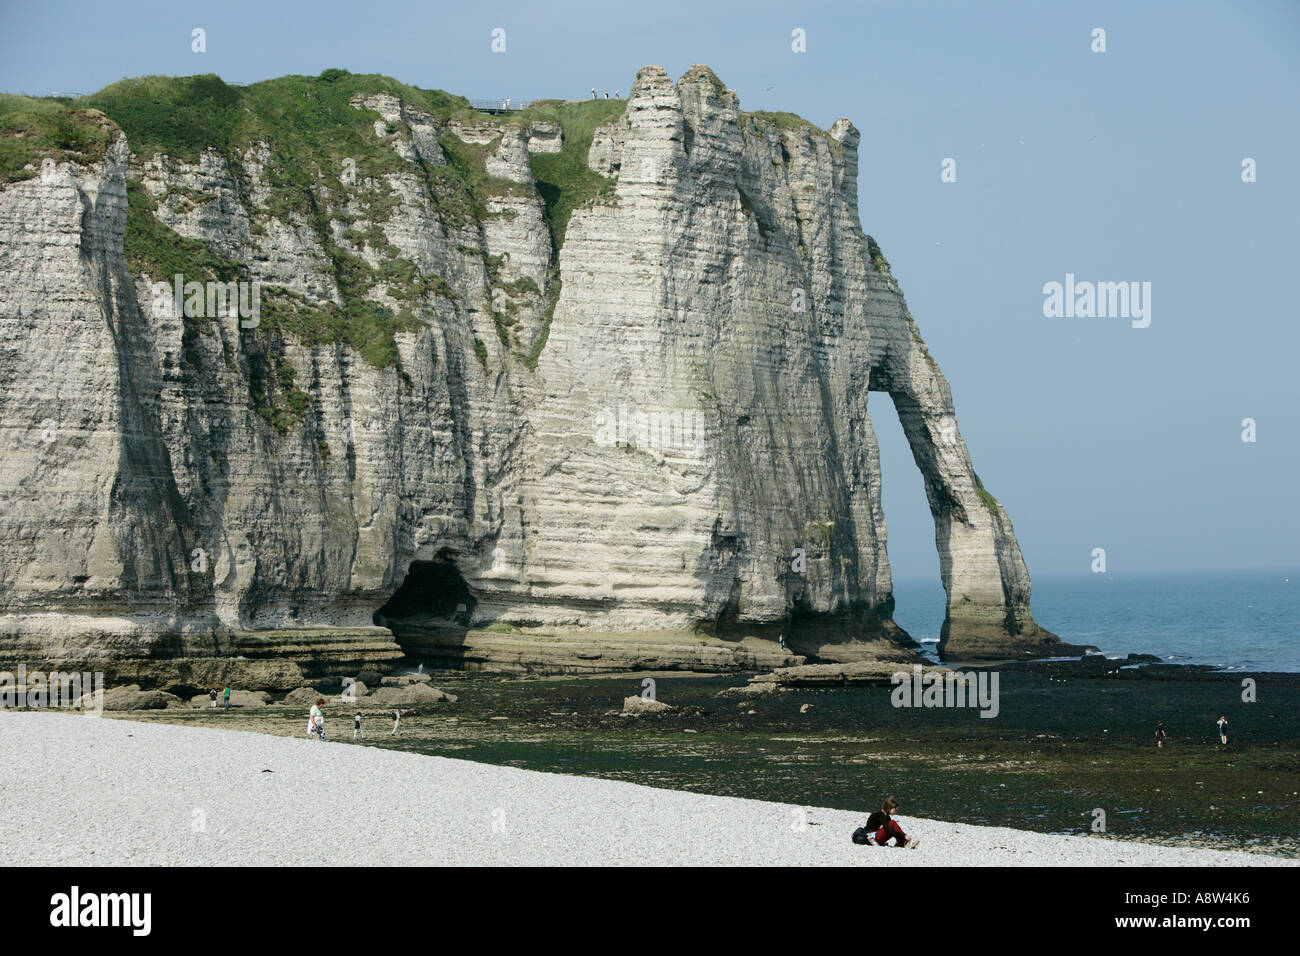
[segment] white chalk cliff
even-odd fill
[[[624,107],[592,135],[583,175],[605,181],[554,234],[557,198],[534,168],[571,139],[562,121],[442,114],[395,91],[355,93],[349,102],[386,164],[284,155],[274,137],[233,146],[214,129],[212,145],[187,158],[137,149],[128,119],[98,117],[109,144],[93,161],[59,156],[0,187],[0,629],[0,658],[189,666],[197,681],[237,657],[280,675],[285,660],[350,667],[400,654],[386,624],[416,657],[580,669],[588,662],[767,667],[798,658],[911,657],[913,643],[895,624],[877,444],[868,410],[870,392],[890,394],[926,485],[948,601],[942,651],[960,659],[1058,654],[1064,646],[1031,618],[1029,577],[1007,514],[980,485],[954,417],[953,399],[878,248],[859,224],[856,127],[842,118],[826,132],[782,114],[748,114],[707,68],[694,67],[675,85],[659,67],[643,68]],[[153,286],[173,281],[165,254],[132,256],[127,191],[188,256],[205,252],[261,286],[262,318],[256,328],[226,316],[188,317]],[[358,295],[393,316],[388,360],[327,331]],[[311,168],[310,197],[284,193],[278,163]]]

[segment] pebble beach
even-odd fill
[[[1225,866],[1296,865],[1293,861],[1227,850],[1172,847],[1101,837],[1076,837],[899,816],[903,828],[923,841],[916,850],[855,846],[849,839],[870,808],[861,813],[659,789],[616,781],[541,772],[297,737],[41,712],[0,712],[0,745],[9,771],[0,780],[0,865],[254,865],[258,866],[483,865],[999,866],[1004,865],[1125,866]],[[331,732],[350,733],[350,724],[335,719]]]

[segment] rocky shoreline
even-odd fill
[[[276,736],[302,736],[308,698],[323,695],[332,740],[351,739],[351,715],[361,712],[368,732],[364,745],[732,796],[845,808],[859,807],[881,790],[898,794],[923,817],[1086,835],[1097,807],[1108,812],[1108,833],[1181,845],[1229,845],[1261,852],[1300,856],[1300,773],[1293,758],[1300,749],[1300,674],[1226,673],[1203,667],[1149,663],[1122,667],[1077,660],[1001,664],[996,719],[984,719],[976,709],[896,706],[889,677],[848,668],[851,683],[795,668],[784,682],[763,679],[775,673],[734,675],[642,671],[557,677],[440,672],[419,683],[456,698],[403,707],[402,736],[389,736],[389,712],[369,690],[355,701],[341,701],[341,685],[315,684],[268,705],[255,698],[227,713],[182,703],[162,709],[113,712],[113,718],[255,731]],[[1221,713],[1230,717],[1231,744],[1221,747],[1214,722]],[[1163,720],[1171,735],[1167,748],[1155,749],[1151,732]],[[1242,681],[1249,677],[1258,684],[1259,703],[1242,702]]]
[[[889,686],[899,672],[951,678],[953,674],[997,670],[1019,671],[1059,682],[1069,678],[1173,681],[1266,678],[1286,682],[1300,677],[1285,673],[1224,671],[1209,665],[1163,663],[1156,655],[1133,654],[1113,659],[1089,652],[1075,658],[937,665],[919,655],[879,658],[873,646],[863,645],[862,659],[813,663],[776,646],[695,642],[673,637],[631,646],[629,652],[609,653],[601,642],[547,644],[527,636],[492,634],[505,639],[490,646],[496,650],[468,667],[425,671],[424,664],[404,658],[398,650],[349,669],[336,658],[323,665],[321,656],[284,660],[279,667],[263,668],[264,661],[241,658],[197,667],[190,661],[151,661],[149,666],[116,666],[107,674],[103,709],[116,711],[196,708],[209,705],[208,688],[232,686],[231,707],[308,703],[316,696],[337,696],[350,686],[360,702],[372,707],[417,706],[435,701],[421,695],[432,689],[433,674],[443,683],[480,677],[505,680],[577,677],[634,678],[639,674],[746,678],[747,683],[726,688],[725,696],[752,697],[803,688]],[[82,668],[60,660],[26,668],[43,673],[70,672],[103,665],[97,661],[82,662]],[[853,645],[840,645],[846,657],[853,658]],[[27,690],[9,680],[16,691]]]

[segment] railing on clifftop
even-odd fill
[[[504,99],[497,100],[485,99],[470,99],[470,106],[477,111],[493,114],[515,112],[521,109],[523,105]]]

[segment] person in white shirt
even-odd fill
[[[392,731],[390,735],[399,735],[400,733],[399,727],[400,723],[400,711],[396,710],[393,713],[394,723]]]
[[[361,715],[358,713],[354,715],[354,741],[359,736],[364,740],[364,732],[362,728]]]
[[[326,738],[323,714],[321,707],[325,702],[323,698],[318,698],[310,709],[308,725],[308,736],[317,736],[320,741],[325,742]]]

